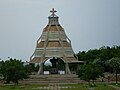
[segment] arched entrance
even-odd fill
[[[43,66],[43,71],[44,73],[42,74],[65,74],[65,62],[60,58],[53,57],[53,58],[48,59],[44,61]]]

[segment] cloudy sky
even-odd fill
[[[120,45],[120,0],[0,0],[0,58],[3,59],[7,59],[7,57],[9,57],[21,59],[25,61],[29,61],[30,56],[31,56],[35,49],[37,40],[40,36],[42,32],[44,27],[47,25],[48,21],[48,17],[50,14],[49,10],[54,7],[57,11],[57,13],[56,13],[59,17],[59,21],[60,23],[64,28],[67,35],[71,40],[72,42],[72,46],[75,52],[76,53],[80,51],[92,49],[99,48],[102,46],[107,46]]]

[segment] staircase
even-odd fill
[[[20,83],[29,84],[47,84],[54,83],[67,84],[72,84],[81,83],[81,81],[78,77],[78,76],[74,74],[69,74],[71,75],[31,75],[30,78],[22,80],[21,82],[20,80]]]

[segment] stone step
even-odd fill
[[[71,80],[67,81],[68,80],[64,81],[20,81],[20,83],[31,84],[31,83],[36,84],[42,84],[55,83],[66,83],[68,84],[73,83],[71,84],[75,83],[73,84],[77,83],[81,83],[80,79],[78,82],[78,80],[74,81],[76,80],[69,81]]]
[[[33,83],[35,83],[33,84],[38,83],[80,83],[81,81],[78,77],[77,75],[72,74],[70,75],[31,75],[30,78],[22,80],[22,81],[19,82],[24,83],[30,83],[28,84]]]
[[[39,80],[37,81],[46,80],[81,80],[78,78],[56,78],[58,79],[54,78],[47,78],[45,79],[24,79],[27,80]]]
[[[52,78],[53,76],[53,78],[60,77],[64,77],[62,78],[66,77],[68,78],[68,77],[72,78],[70,77],[78,77],[78,76],[74,74],[69,74],[71,75],[30,75],[30,78],[43,78],[48,77]]]

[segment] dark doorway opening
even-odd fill
[[[63,60],[62,59],[53,57],[54,58],[51,58],[45,61],[44,64],[44,74],[65,74],[65,64]]]

